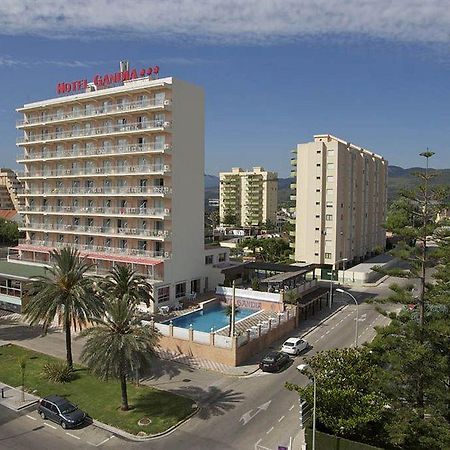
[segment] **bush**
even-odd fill
[[[48,380],[53,382],[60,383],[66,383],[71,381],[73,376],[73,370],[64,362],[57,361],[59,362],[49,362],[43,365],[42,376]]]

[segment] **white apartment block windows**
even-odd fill
[[[334,181],[334,176],[330,175],[328,176],[327,177],[327,183],[333,183]]]
[[[226,253],[220,253],[218,256],[218,260],[219,262],[223,262],[226,261]]]
[[[327,222],[328,221],[332,221],[333,219],[333,215],[331,214],[326,214],[325,218]]]
[[[334,163],[327,163],[327,170],[334,170]]]
[[[332,254],[327,252],[326,251],[324,255],[325,259],[330,259],[332,258]]]
[[[205,258],[205,263],[206,265],[210,265],[213,264],[213,255],[206,255]]]

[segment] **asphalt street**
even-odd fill
[[[165,389],[195,398],[200,407],[200,412],[170,434],[144,443],[131,442],[99,435],[97,440],[90,442],[82,436],[77,439],[58,428],[52,429],[38,418],[33,421],[33,413],[21,414],[0,410],[0,448],[29,449],[87,448],[92,445],[110,449],[136,448],[134,447],[170,450],[209,449],[213,450],[276,449],[278,445],[287,445],[290,437],[298,433],[298,396],[283,387],[287,380],[304,386],[308,379],[296,370],[296,366],[301,363],[304,357],[326,349],[353,346],[355,333],[356,305],[347,303],[346,295],[336,293],[335,300],[343,308],[311,331],[306,337],[312,347],[306,354],[294,358],[290,366],[275,374],[257,372],[246,377],[227,377],[222,375],[190,370],[188,375],[182,371],[169,377],[154,378],[155,384]],[[359,307],[359,343],[372,339],[375,334],[374,326],[387,324],[388,319],[376,312],[374,306],[363,302],[365,298],[387,294],[389,281],[375,288],[363,288],[352,292],[361,303]],[[192,378],[195,383],[183,383],[183,376]],[[292,334],[303,336],[301,331]]]

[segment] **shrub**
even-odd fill
[[[43,377],[50,381],[58,383],[62,383],[71,382],[73,375],[73,371],[66,363],[61,361],[62,362],[49,362],[44,364],[42,374]]]

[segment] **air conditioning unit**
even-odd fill
[[[165,258],[169,258],[170,257],[170,253],[168,252],[164,252],[164,256]]]
[[[171,122],[170,121],[166,121],[163,123],[163,127],[166,128],[170,127],[171,126]]]
[[[169,144],[164,144],[164,150],[170,150],[171,149],[171,145]]]
[[[164,165],[164,171],[170,171],[170,165]]]
[[[166,99],[166,101],[165,99],[163,103],[165,107],[166,106],[167,106],[171,104],[171,100],[170,99]]]

